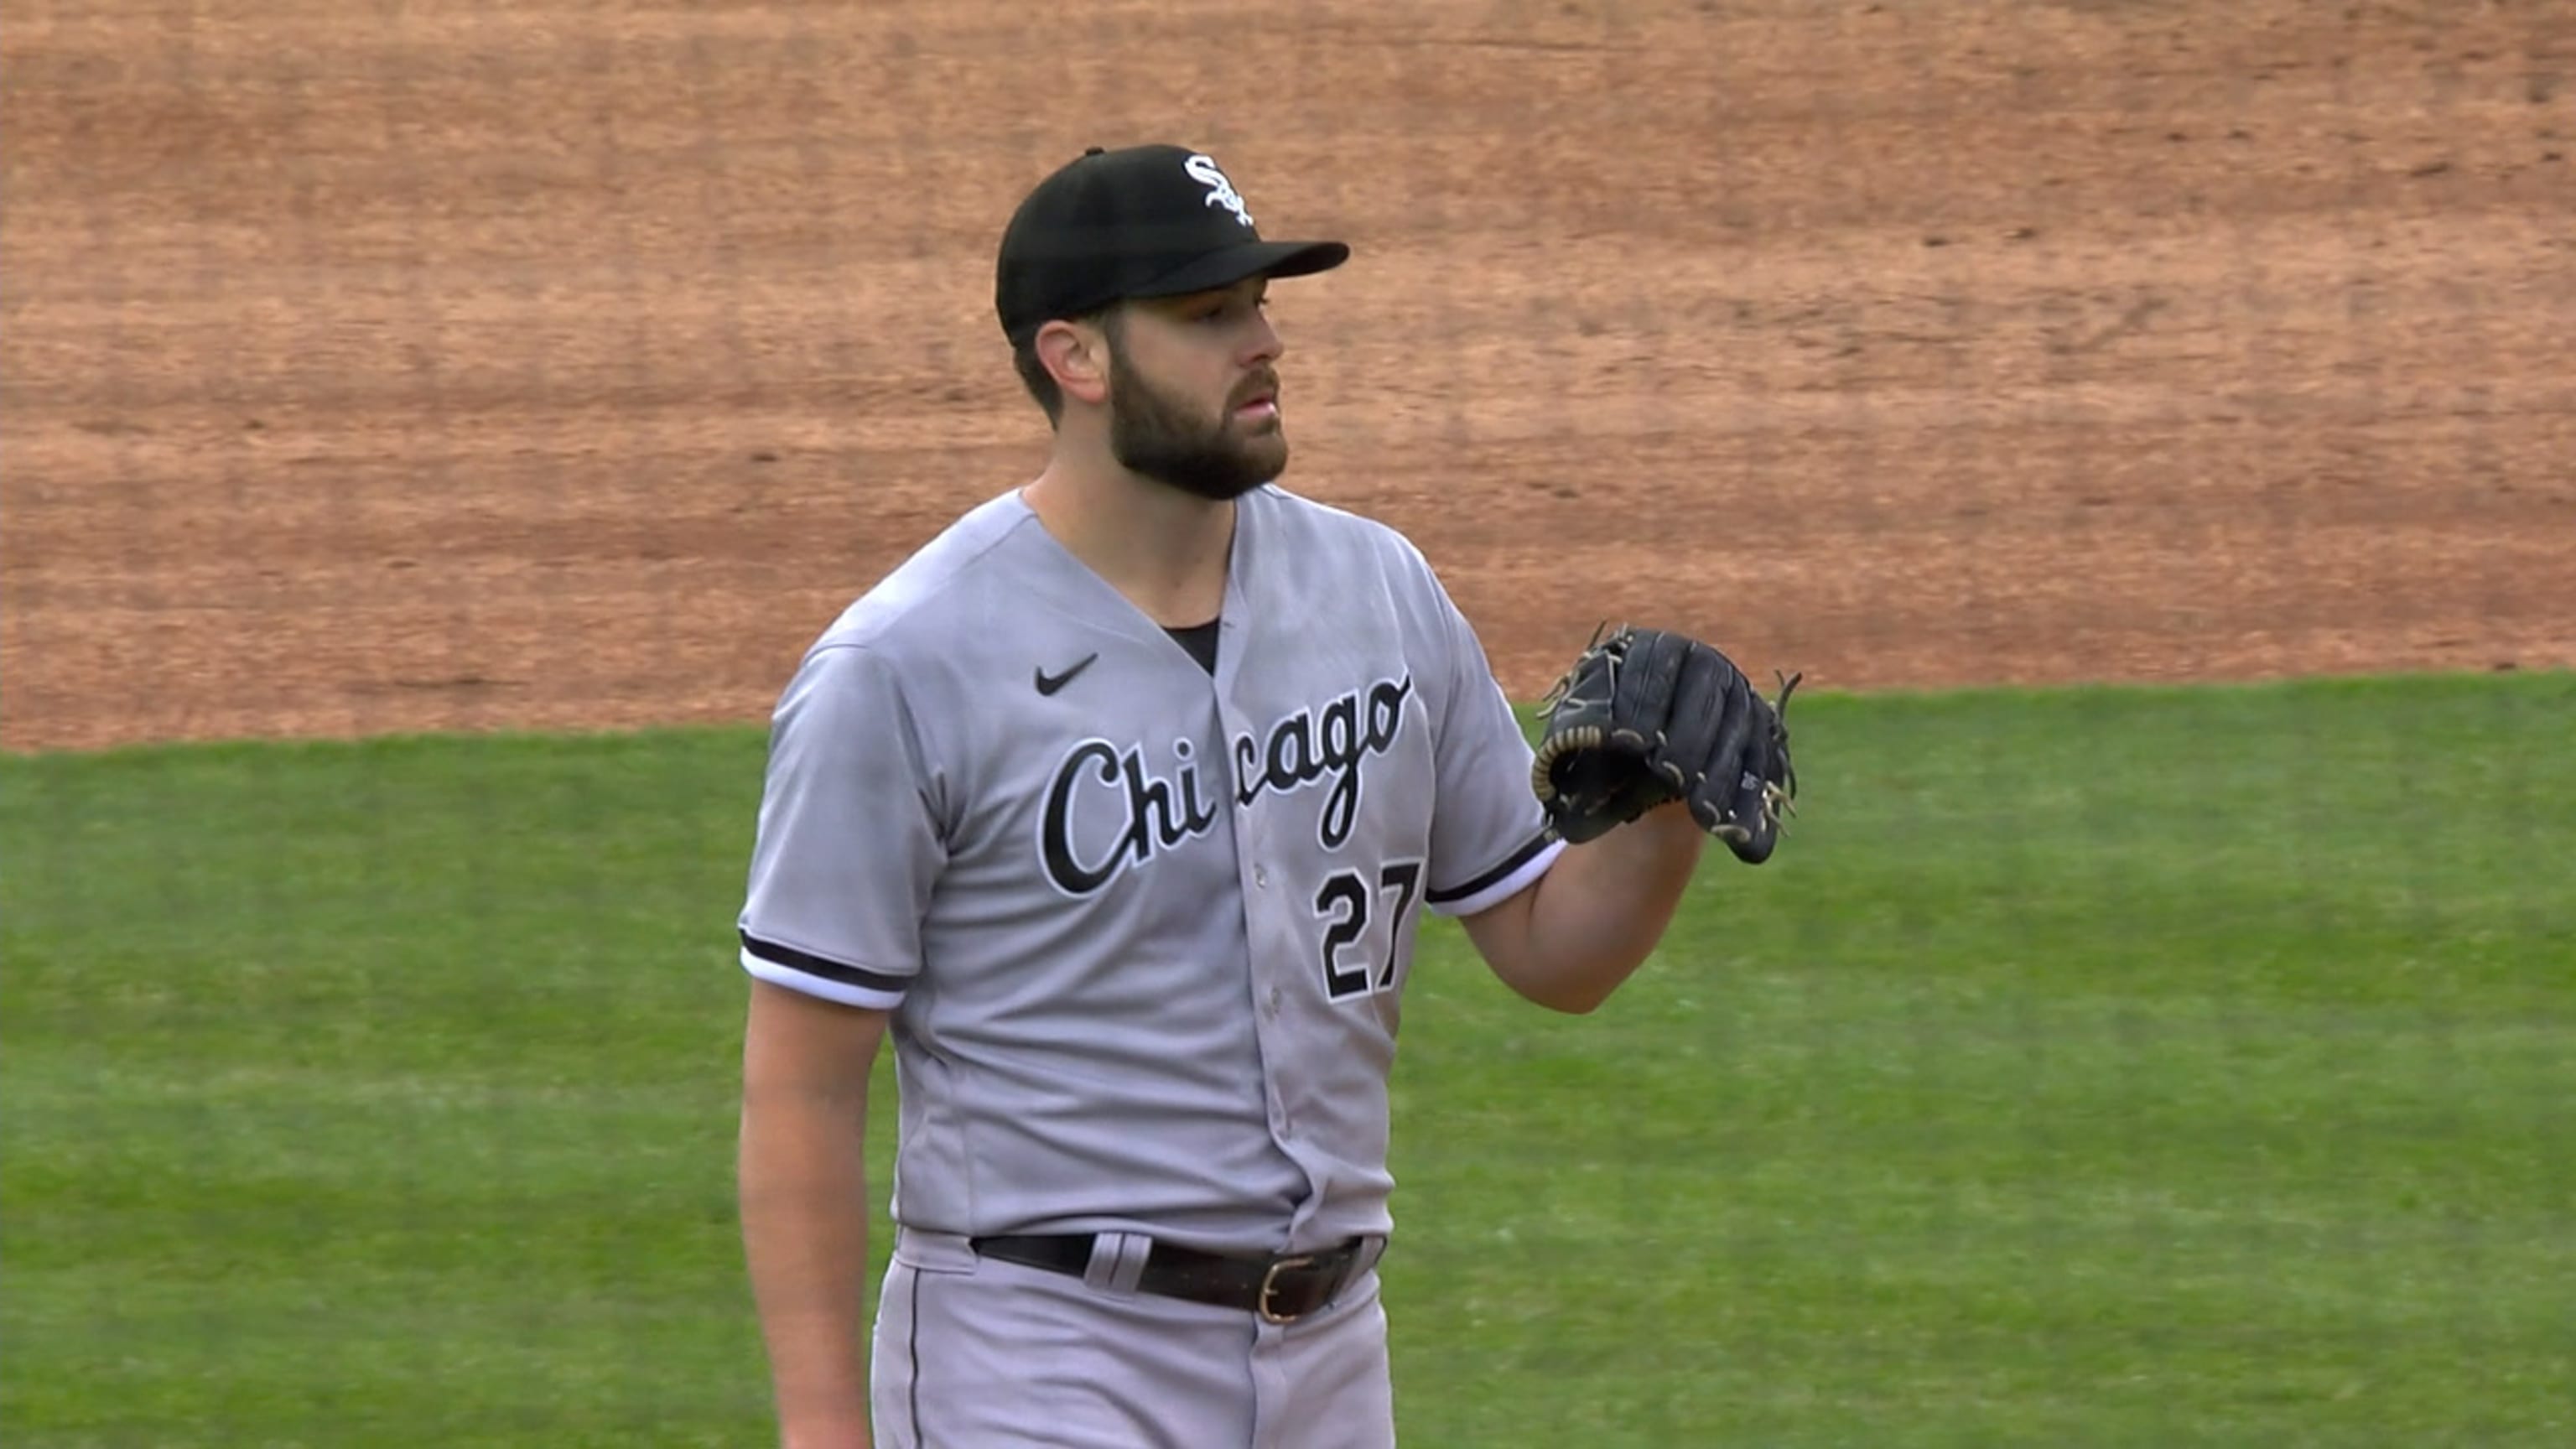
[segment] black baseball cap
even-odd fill
[[[1048,321],[1082,315],[1121,300],[1181,295],[1230,285],[1256,275],[1286,277],[1325,272],[1348,259],[1350,248],[1336,241],[1276,242],[1261,240],[1245,202],[1211,156],[1177,145],[1147,145],[1112,151],[1095,146],[1042,181],[1017,208],[1004,233],[997,263],[996,308],[1005,336],[1018,345]]]

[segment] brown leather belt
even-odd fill
[[[1253,1257],[1222,1255],[1159,1242],[1153,1245],[1136,1284],[1139,1291],[1251,1312],[1270,1323],[1286,1324],[1330,1306],[1366,1242],[1355,1237],[1334,1248],[1308,1254]],[[978,1255],[1079,1277],[1087,1273],[1093,1254],[1093,1234],[976,1237],[968,1241]]]

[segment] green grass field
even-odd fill
[[[1415,975],[1397,1084],[1400,1244],[1386,1271],[1405,1441],[1413,1445],[2559,1445],[2576,1441],[2576,677],[2549,675],[2212,689],[1800,699],[1804,816],[1780,860],[1755,872],[1713,855],[1660,959],[1596,1017],[1556,1018],[1510,999],[1439,926]],[[173,749],[0,760],[1,1439],[13,1446],[754,1445],[765,1441],[765,1387],[732,1224],[730,1141],[742,986],[729,944],[762,759],[757,732]]]

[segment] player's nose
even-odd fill
[[[1264,364],[1274,362],[1284,355],[1285,344],[1266,313],[1255,311],[1245,361],[1249,364]]]

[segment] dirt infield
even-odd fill
[[[0,744],[19,749],[161,738],[755,719],[828,617],[953,514],[1034,471],[1044,428],[1011,379],[989,312],[990,246],[1018,193],[1079,146],[1172,137],[1215,150],[1268,233],[1347,236],[1353,266],[1278,290],[1297,487],[1404,527],[1440,566],[1515,689],[1533,691],[1605,615],[1706,631],[1755,668],[1802,667],[1823,687],[2576,664],[2576,10],[2558,0],[2480,3],[1639,3],[994,4],[365,6],[297,0],[32,4],[0,31],[6,433],[0,523]]]

